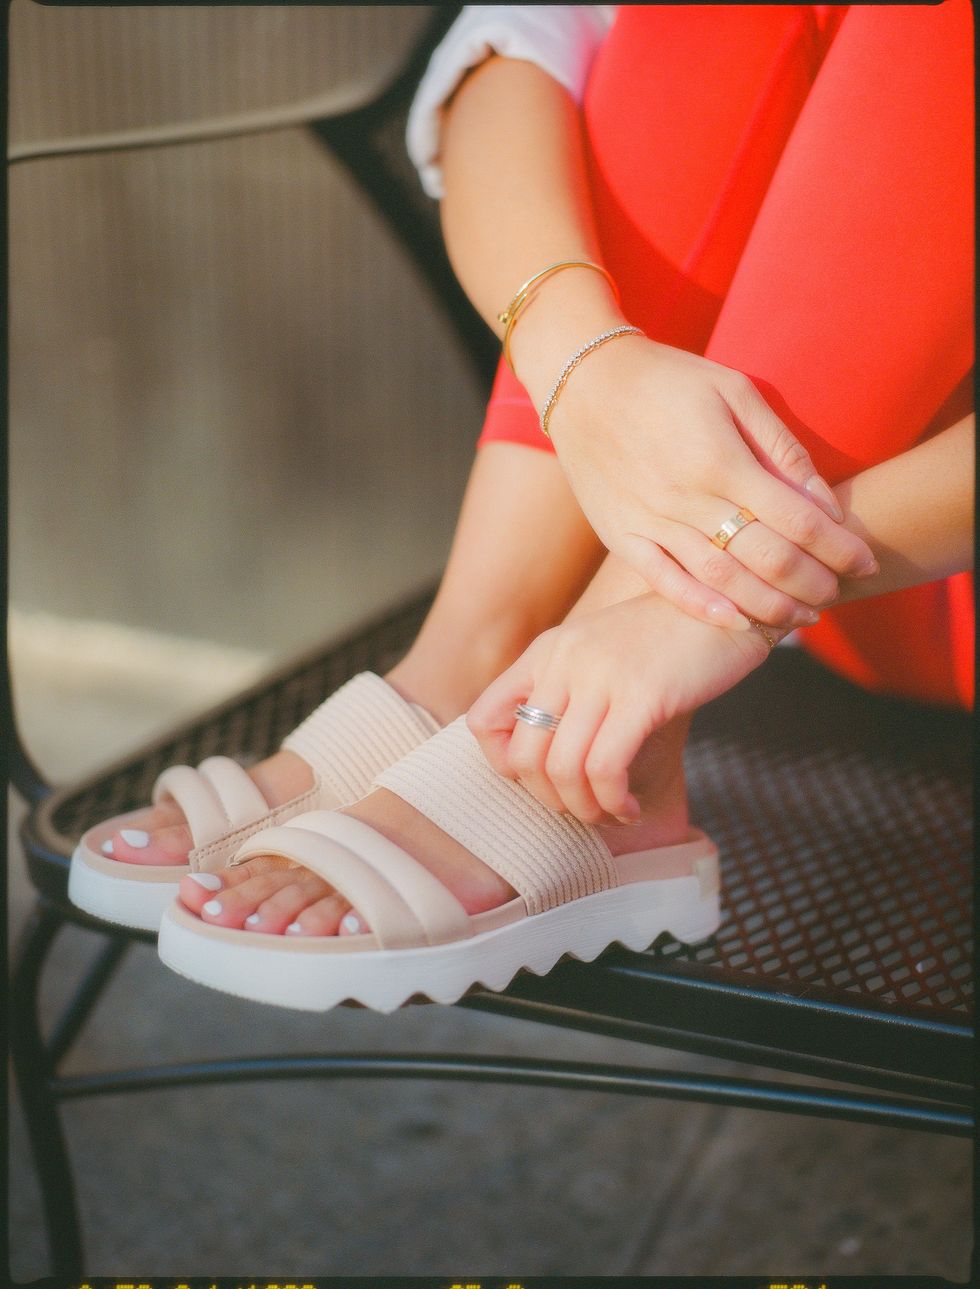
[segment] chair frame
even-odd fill
[[[64,1075],[61,1065],[133,942],[154,940],[146,933],[105,924],[77,910],[66,898],[69,849],[54,820],[66,801],[158,762],[173,748],[219,728],[312,671],[328,673],[334,686],[362,669],[381,670],[409,644],[425,615],[434,590],[429,588],[301,659],[81,783],[55,791],[34,764],[17,734],[8,672],[2,700],[8,724],[11,780],[31,809],[20,833],[37,899],[17,951],[9,1018],[12,1057],[40,1186],[53,1273],[74,1277],[84,1272],[83,1243],[69,1152],[62,1127],[62,1103],[84,1097],[249,1080],[379,1077],[501,1082],[708,1102],[959,1135],[972,1133],[972,1023],[968,1009],[906,1006],[885,996],[855,993],[853,983],[836,990],[698,962],[696,954],[611,951],[592,964],[564,961],[543,979],[523,973],[504,993],[471,992],[456,1005],[859,1087],[861,1091],[609,1064],[443,1053],[367,1053],[253,1057],[156,1065],[98,1073]],[[434,219],[409,172],[387,158],[379,136],[404,112],[429,56],[460,6],[439,6],[399,75],[370,105],[309,125],[318,139],[341,161],[401,243],[439,306],[453,322],[467,358],[488,389],[499,346],[467,301],[452,272]],[[93,963],[48,1034],[42,1028],[38,998],[44,967],[64,926],[81,926],[104,942]],[[793,685],[814,666],[780,649],[766,666]]]

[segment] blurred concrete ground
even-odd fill
[[[65,1115],[84,1221],[90,1275],[485,1275],[934,1274],[965,1280],[971,1241],[971,1145],[966,1141],[740,1110],[580,1093],[427,1082],[344,1081],[208,1088],[76,1102]],[[451,1008],[417,1006],[388,1018],[346,1008],[318,1017],[256,1006],[196,987],[163,969],[149,947],[133,948],[70,1058],[71,1071],[244,1053],[411,1050],[533,1055],[774,1077],[768,1072]],[[79,774],[213,697],[215,673],[233,689],[262,664],[261,655],[108,627],[14,615],[12,641],[21,721],[35,755],[56,778]],[[11,1272],[22,1283],[46,1273],[46,1258],[34,1173],[17,1104],[11,1122]],[[76,929],[65,931],[49,965],[43,1008],[50,1016],[93,951],[94,936]],[[12,847],[11,921],[22,924],[31,896],[16,845]]]

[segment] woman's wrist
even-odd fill
[[[753,619],[748,619],[750,623],[749,629],[740,631],[725,627],[721,628],[743,649],[748,651],[754,663],[758,666],[767,659],[777,644],[792,632],[794,628],[773,626]]]
[[[609,282],[593,270],[575,267],[553,274],[536,287],[513,327],[510,348],[516,374],[536,406],[540,408],[564,363],[576,349],[602,332],[626,322]]]
[[[834,492],[844,513],[844,526],[867,542],[880,561],[879,571],[872,576],[841,581],[840,605],[948,577],[972,567],[974,496],[975,417],[972,413],[895,457],[871,467],[836,485]]]

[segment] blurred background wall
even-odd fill
[[[14,614],[41,612],[74,622],[101,621],[271,653],[291,653],[432,577],[442,565],[481,416],[481,391],[413,271],[364,197],[304,125],[244,137],[115,153],[24,160],[10,173],[11,579]],[[327,92],[353,103],[386,84],[431,13],[431,6],[49,8],[14,0],[10,15],[10,145],[218,118],[245,111],[286,108]]]

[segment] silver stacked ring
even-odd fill
[[[515,719],[532,726],[553,730],[557,728],[560,723],[561,718],[548,713],[541,709],[521,703],[515,710]]]

